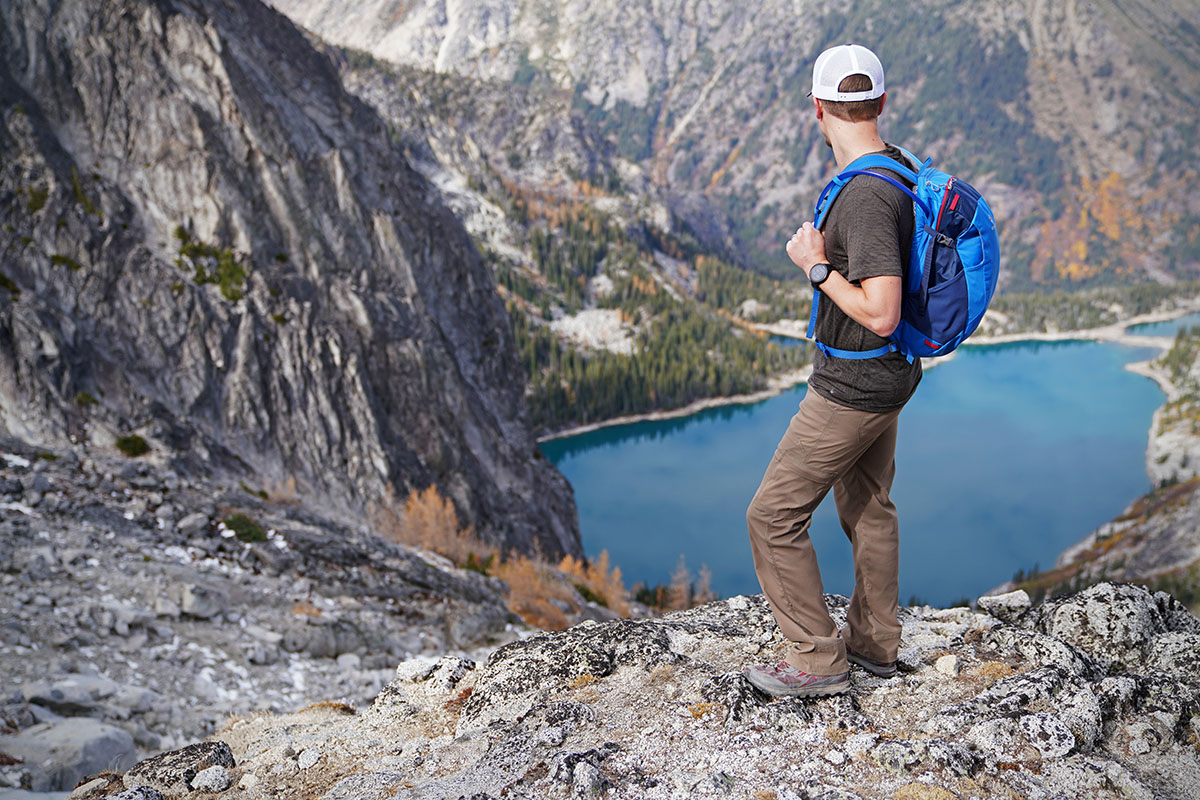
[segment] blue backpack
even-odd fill
[[[838,193],[853,176],[870,175],[890,183],[908,194],[914,201],[914,229],[909,266],[905,277],[901,319],[888,344],[869,351],[847,351],[830,347],[814,339],[819,290],[814,295],[807,335],[825,356],[850,359],[873,358],[897,351],[909,358],[939,356],[952,352],[979,324],[996,288],[1000,257],[996,224],[991,210],[978,191],[964,181],[932,167],[932,159],[921,161],[906,150],[901,151],[914,164],[922,164],[917,172],[884,155],[867,155],[853,161],[824,188],[815,206],[814,225],[820,230]],[[882,168],[892,170],[914,185],[912,190],[887,174],[871,171]]]

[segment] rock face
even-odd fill
[[[251,477],[257,484],[295,484],[333,509],[353,513],[433,483],[454,502],[462,521],[498,545],[580,555],[573,500],[565,480],[537,453],[522,402],[524,378],[493,280],[461,226],[404,158],[373,111],[343,90],[335,67],[282,17],[259,3],[137,2],[100,8],[79,0],[58,5],[19,1],[6,6],[0,32],[0,243],[6,256],[0,301],[0,426],[26,440],[61,446],[72,439],[110,447],[122,436],[185,473]]]
[[[1004,280],[1059,282],[1105,275],[1119,278],[1131,264],[1154,279],[1190,274],[1197,263],[1196,208],[1188,202],[1197,173],[1177,154],[1196,152],[1187,132],[1195,116],[1186,99],[1200,87],[1200,72],[1192,55],[1199,18],[1195,5],[1126,0],[1048,3],[1004,0],[972,14],[937,2],[914,3],[899,18],[884,0],[866,0],[797,10],[793,2],[617,2],[557,3],[510,0],[422,0],[398,5],[390,0],[274,0],[277,7],[330,41],[366,50],[385,59],[448,73],[516,82],[542,81],[572,94],[620,150],[672,193],[672,210],[705,239],[760,258],[778,252],[778,234],[804,220],[833,161],[817,130],[808,98],[813,57],[824,47],[849,40],[875,46],[888,70],[889,103],[883,118],[885,136],[930,156],[983,186],[1008,238]],[[1154,244],[1125,247],[1130,234],[1156,240]],[[1166,224],[1176,236],[1158,238],[1155,227]]]
[[[655,620],[585,623],[559,634],[543,634],[501,647],[482,665],[459,658],[408,660],[369,710],[351,717],[321,707],[287,717],[237,719],[215,737],[232,748],[245,797],[402,798],[596,797],[665,798],[691,796],[869,799],[979,797],[1080,798],[1200,798],[1200,682],[1196,668],[1200,622],[1169,596],[1133,586],[1102,584],[1079,594],[1021,611],[1014,600],[1012,623],[966,609],[904,608],[899,676],[886,681],[854,668],[849,695],[816,700],[772,699],[758,692],[741,675],[742,667],[774,658],[782,642],[762,596],[737,597]],[[831,613],[843,620],[846,598],[829,596]]]

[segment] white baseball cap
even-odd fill
[[[844,44],[827,49],[818,56],[814,66],[811,96],[825,101],[848,102],[874,99],[883,95],[885,90],[883,66],[877,56],[868,48],[855,44]],[[864,91],[840,92],[837,87],[845,77],[855,74],[864,74],[872,80],[872,88]]]

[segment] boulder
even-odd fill
[[[1023,590],[1017,590],[1003,594],[979,597],[977,603],[979,608],[995,617],[1004,621],[1013,621],[1031,607],[1031,601],[1029,595]]]
[[[125,785],[130,788],[147,787],[158,791],[169,798],[182,797],[195,789],[193,781],[199,773],[214,766],[232,768],[236,764],[231,750],[225,742],[216,741],[193,744],[149,758],[135,765],[124,776]]]
[[[215,588],[201,584],[185,584],[180,591],[180,606],[182,613],[200,619],[210,619],[223,612],[228,602],[226,595],[221,591]]]
[[[59,679],[29,682],[22,686],[22,692],[26,701],[50,709],[59,714],[89,714],[102,708],[106,700],[114,695],[122,687],[114,681],[99,676],[85,675],[70,675]]]
[[[14,735],[0,737],[0,752],[23,760],[32,777],[31,789],[35,791],[70,791],[83,777],[109,770],[121,770],[136,759],[133,736],[123,729],[89,718],[64,718],[54,722],[37,724]]]

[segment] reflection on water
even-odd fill
[[[753,408],[760,403],[745,403],[718,406],[700,411],[686,416],[606,427],[580,434],[546,441],[541,444],[542,451],[553,461],[557,462],[562,459],[599,448],[610,448],[632,443],[660,440],[683,432],[698,425],[726,422],[741,416],[753,415]]]

